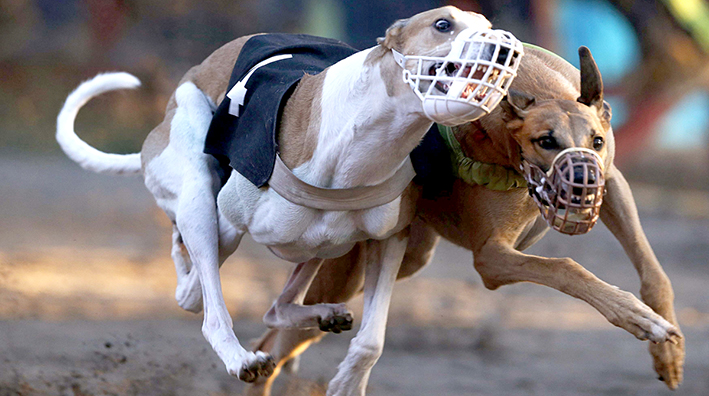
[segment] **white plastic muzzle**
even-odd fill
[[[509,87],[516,75],[522,57],[524,53],[522,43],[509,32],[501,30],[478,30],[469,28],[460,32],[452,42],[449,54],[443,57],[403,55],[392,49],[396,61],[403,69],[403,81],[408,83],[422,102],[425,115],[434,122],[449,126],[454,126],[475,120],[490,113],[507,93]],[[410,61],[414,62],[414,69],[408,69],[405,64]]]
[[[598,220],[603,199],[605,182],[603,171],[602,159],[596,152],[585,148],[571,148],[562,151],[556,156],[547,172],[543,172],[539,167],[523,159],[521,169],[528,184],[530,194],[538,206],[542,215],[550,227],[562,233],[572,235],[579,235],[589,232]]]

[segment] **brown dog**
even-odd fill
[[[630,188],[620,171],[613,165],[614,145],[610,109],[602,99],[603,91],[600,73],[588,50],[582,47],[579,51],[581,59],[581,73],[562,59],[543,50],[528,48],[508,98],[493,113],[477,122],[459,127],[455,134],[465,155],[481,162],[501,165],[511,170],[517,170],[523,158],[546,171],[558,152],[573,146],[594,150],[604,162],[606,194],[601,209],[600,218],[622,244],[640,276],[642,302],[631,294],[605,283],[570,258],[547,258],[520,253],[539,240],[548,229],[526,188],[512,188],[506,191],[495,191],[480,185],[469,185],[458,179],[450,196],[419,200],[417,218],[411,226],[407,252],[397,278],[408,277],[423,268],[430,260],[440,235],[473,252],[475,267],[487,288],[495,289],[503,285],[525,281],[546,285],[588,302],[613,324],[626,330],[641,340],[651,340],[649,347],[656,371],[669,388],[674,389],[683,381],[684,343],[674,312],[672,287],[654,254],[641,227]],[[365,264],[368,259],[368,242],[361,242],[346,256],[329,260],[323,265],[305,297],[305,304],[346,302],[363,289]],[[299,330],[271,329],[258,341],[257,349],[270,352],[278,362],[278,368],[324,334],[317,329]],[[251,394],[267,394],[274,376],[250,387]]]

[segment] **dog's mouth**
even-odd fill
[[[491,67],[487,65],[478,65],[473,71],[473,66],[469,65],[464,66],[460,63],[451,63],[446,64],[443,72],[446,76],[451,77],[451,80],[445,81],[437,81],[433,87],[444,95],[448,93],[457,79],[465,79],[468,81],[473,80],[477,82],[468,82],[460,91],[458,96],[462,99],[466,100],[472,98],[477,101],[482,101],[488,96],[490,89],[487,85],[480,83],[484,81],[491,85],[497,80],[501,73],[501,69],[492,68],[491,72],[487,75]],[[442,63],[435,63],[429,68],[428,74],[435,77],[443,65]]]

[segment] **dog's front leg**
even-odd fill
[[[327,304],[303,305],[303,301],[310,286],[324,260],[316,258],[303,263],[298,264],[293,271],[282,292],[264,317],[265,324],[272,328],[299,328],[304,329],[316,327],[323,331],[330,331],[336,333],[351,329],[353,320],[352,314],[344,304]]]
[[[381,355],[383,349],[387,318],[394,284],[406,250],[410,230],[406,229],[383,241],[377,241],[371,240],[366,242],[366,257],[363,316],[361,326],[355,338],[351,341],[345,360],[339,365],[337,375],[330,381],[327,396],[345,396],[364,395],[369,376],[372,368]]]
[[[261,352],[249,352],[241,346],[233,331],[233,323],[225,304],[221,287],[219,271],[219,229],[216,199],[212,189],[211,178],[198,169],[192,169],[191,173],[193,177],[184,184],[176,217],[176,223],[194,267],[197,271],[201,285],[204,305],[203,334],[214,350],[225,364],[228,372],[243,381],[252,382],[260,376],[268,376],[272,374],[275,365],[271,357]]]
[[[603,222],[611,231],[622,245],[635,267],[640,277],[641,283],[640,294],[643,301],[656,312],[673,324],[679,330],[673,304],[674,295],[670,281],[657,259],[642,229],[634,200],[629,185],[619,170],[613,166],[608,173],[606,184],[607,193],[602,206],[600,216]],[[654,367],[660,379],[664,380],[670,389],[675,389],[682,382],[684,358],[684,340],[680,338],[676,344],[650,344],[649,348],[654,360]]]
[[[493,290],[503,285],[524,281],[532,282],[548,286],[585,301],[594,307],[611,323],[628,331],[639,339],[662,343],[667,341],[674,342],[679,334],[677,328],[660,316],[630,293],[619,289],[601,280],[570,258],[548,258],[523,254],[513,249],[511,245],[490,239],[478,250],[474,252],[475,267],[483,279],[485,286]]]

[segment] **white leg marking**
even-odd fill
[[[306,294],[324,260],[317,258],[299,264],[295,267],[282,292],[264,317],[264,323],[271,328],[299,328],[304,329],[317,327],[324,331],[330,331],[336,333],[351,329],[353,320],[352,314],[344,304],[318,304],[306,306],[302,305]]]
[[[192,305],[195,301],[194,294],[201,289],[204,310],[203,335],[226,366],[228,372],[246,382],[253,382],[257,377],[270,377],[275,366],[271,357],[261,352],[254,353],[246,351],[240,344],[232,329],[233,323],[223,299],[219,273],[219,265],[237,246],[243,232],[220,219],[217,208],[216,194],[220,186],[218,177],[215,171],[216,159],[203,153],[204,141],[211,118],[211,105],[207,97],[192,83],[185,83],[178,88],[175,95],[178,107],[171,124],[170,143],[160,156],[151,162],[156,190],[167,188],[177,196],[176,200],[165,201],[165,207],[174,211],[175,227],[173,252],[178,277],[183,281],[178,287],[178,294],[183,291],[183,297]],[[188,253],[181,251],[183,243]]]
[[[351,342],[345,360],[339,365],[337,375],[330,381],[327,396],[345,396],[364,395],[365,390],[372,367],[381,355],[383,348],[389,306],[395,280],[405,252],[408,240],[408,229],[383,241],[367,241],[367,260],[365,273],[364,304],[362,323],[357,335]]]
[[[188,253],[182,241],[182,237],[176,226],[173,225],[172,256],[175,266],[177,277],[177,283],[175,297],[180,307],[188,311],[195,313],[199,313],[202,309],[202,294],[197,271],[192,271],[192,263]]]

